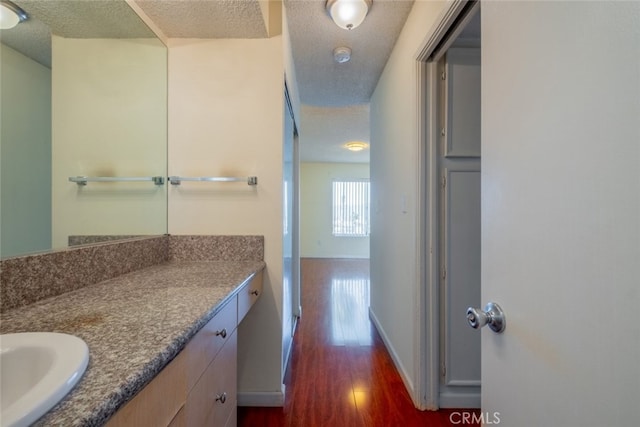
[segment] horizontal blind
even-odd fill
[[[349,181],[333,181],[333,221],[332,232],[334,236],[350,236],[357,237],[368,236],[370,232],[369,215],[370,184],[368,180],[353,180]]]

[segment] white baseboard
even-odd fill
[[[481,408],[481,397],[480,392],[474,393],[464,393],[446,392],[440,394],[439,399],[439,404],[440,408],[451,408],[472,409]]]
[[[370,319],[374,325],[382,339],[393,361],[408,392],[412,399],[414,406],[419,407],[416,403],[415,392],[413,385],[413,381],[407,373],[388,337],[370,306],[369,309],[369,315]]]
[[[281,391],[263,392],[237,392],[237,402],[238,406],[265,407],[284,407],[286,389],[284,383],[282,385]]]

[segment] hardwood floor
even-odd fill
[[[292,355],[285,377],[286,399],[284,407],[272,408],[238,407],[238,427],[268,427],[272,426],[311,427],[340,426],[385,427],[477,425],[462,422],[464,415],[469,422],[472,412],[465,410],[420,411],[415,408],[393,363],[379,335],[368,318],[369,294],[369,260],[323,259],[302,259],[301,264],[301,280],[302,316],[295,334]]]

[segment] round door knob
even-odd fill
[[[215,332],[216,337],[217,336],[221,336],[223,339],[226,338],[227,334],[226,328]]]
[[[467,310],[467,319],[470,326],[475,329],[478,329],[484,326],[488,323],[488,316],[483,310],[470,307]]]
[[[467,320],[470,326],[475,329],[479,329],[488,324],[491,330],[497,333],[501,333],[505,330],[506,324],[504,313],[498,304],[491,302],[487,304],[484,310],[471,307],[467,308]]]
[[[227,398],[226,392],[224,392],[221,394],[216,395],[215,400],[217,402],[219,402],[223,404],[226,402],[226,398]]]

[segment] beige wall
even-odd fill
[[[53,247],[66,247],[69,234],[162,234],[166,232],[166,186],[156,186],[149,182],[139,183],[90,183],[84,188],[67,181],[69,176],[161,176],[166,174],[166,48],[156,39],[69,39],[52,35],[53,69],[52,73],[53,209]]]
[[[372,225],[371,238],[371,314],[384,334],[406,383],[413,394],[416,373],[415,366],[418,358],[415,326],[417,317],[419,277],[417,271],[418,260],[415,255],[418,242],[416,206],[419,153],[419,143],[417,133],[417,72],[416,57],[421,44],[443,8],[444,2],[428,1],[416,1],[372,97],[370,110],[371,138]]]
[[[49,249],[51,245],[51,70],[44,66],[30,59],[4,44],[0,44],[0,107],[1,111],[0,126],[0,169],[1,177],[0,256],[5,257]]]
[[[336,179],[360,179],[369,178],[369,164],[357,163],[300,163],[300,187],[301,201],[300,205],[301,215],[300,227],[301,257],[330,258],[369,258],[369,237],[339,237],[333,236],[331,231],[332,217],[332,182]]]
[[[187,176],[258,176],[258,185],[254,187],[241,183],[185,183],[169,188],[168,232],[172,234],[261,235],[265,236],[265,260],[267,264],[263,294],[240,327],[239,344],[239,399],[248,393],[275,400],[281,394],[282,374],[283,312],[283,196],[283,128],[284,58],[282,36],[268,39],[220,39],[214,40],[170,39],[169,47],[169,174]]]

